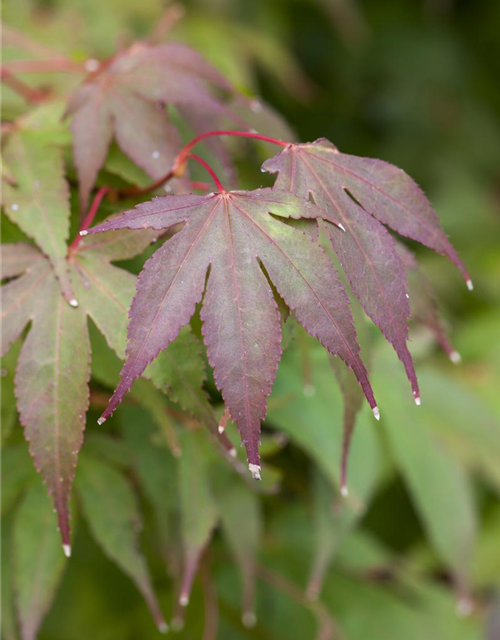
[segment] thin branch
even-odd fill
[[[37,89],[31,87],[11,74],[8,70],[2,67],[0,70],[0,75],[1,81],[29,103],[37,103],[44,99],[47,95],[48,92]]]
[[[79,232],[72,242],[69,247],[69,251],[74,251],[78,245],[82,236],[85,235],[85,231],[89,228],[93,221],[101,203],[106,194],[111,190],[109,187],[105,186],[100,188],[95,196],[90,208],[88,212],[81,225]]]
[[[56,72],[69,73],[76,73],[74,72],[86,73],[85,66],[64,58],[56,58],[54,59],[35,60],[29,59],[15,60],[4,63],[2,67],[2,72],[6,72],[10,75],[14,74],[35,73],[52,73]]]
[[[180,152],[177,157],[177,162],[179,165],[186,161],[190,151],[197,143],[207,138],[214,136],[229,136],[242,137],[264,141],[284,147],[288,146],[289,143],[275,138],[266,136],[256,133],[246,131],[230,130],[215,130],[200,134],[185,146]]]
[[[190,154],[186,157],[195,161],[205,168],[205,170],[209,173],[217,188],[220,193],[224,193],[225,190],[220,181],[217,175],[210,165],[204,160],[200,157],[195,154]]]

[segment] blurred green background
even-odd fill
[[[3,7],[3,24],[75,59],[103,58],[139,38],[180,39],[196,47],[245,93],[261,97],[283,115],[302,142],[326,136],[344,152],[381,158],[400,166],[416,179],[431,199],[446,230],[468,268],[475,285],[472,295],[465,289],[458,273],[440,257],[419,249],[418,256],[434,287],[454,345],[464,360],[458,367],[450,363],[424,328],[412,328],[412,348],[421,382],[423,407],[413,407],[394,354],[380,342],[375,350],[372,376],[384,417],[379,427],[362,413],[349,466],[365,500],[348,523],[331,511],[340,447],[342,403],[325,356],[301,334],[297,336],[307,347],[314,396],[304,393],[303,362],[298,346],[288,350],[281,365],[267,420],[270,489],[278,479],[279,489],[262,496],[263,528],[257,584],[257,626],[247,630],[241,625],[238,569],[219,530],[195,586],[184,629],[176,636],[188,640],[286,639],[335,638],[350,640],[451,639],[500,639],[500,338],[500,2],[491,0],[202,0],[172,4],[154,0],[7,0]],[[79,518],[73,557],[65,570],[55,600],[39,634],[40,640],[128,640],[159,636],[134,585],[102,553],[83,518]],[[25,482],[15,480],[28,455],[6,389],[3,419],[15,422],[9,442],[18,452],[4,455],[4,531],[8,531]],[[140,495],[144,524],[141,538],[163,608],[170,618],[175,593],[155,544],[155,505]],[[315,561],[327,572],[320,601],[308,601],[303,592]],[[3,638],[17,638],[9,598],[10,575],[7,561],[3,574],[5,589]],[[262,179],[255,156],[239,163],[243,188],[259,187]],[[471,589],[474,610],[468,618],[456,614],[458,592]],[[126,435],[134,408],[122,409],[113,434]],[[4,91],[4,107],[8,116],[20,109],[16,97]],[[147,434],[154,428],[148,413],[137,418]],[[87,435],[97,434],[92,413]],[[246,513],[242,511],[239,527],[246,528]],[[218,616],[218,629],[213,636],[213,615]],[[5,560],[11,552],[5,535]],[[276,441],[274,429],[287,437]]]

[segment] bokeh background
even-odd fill
[[[248,95],[259,96],[281,113],[302,142],[327,137],[345,152],[385,159],[405,169],[425,189],[475,282],[474,293],[469,293],[454,268],[427,250],[417,253],[435,289],[452,341],[464,360],[459,367],[450,363],[424,328],[412,330],[412,348],[424,391],[421,414],[402,398],[397,358],[381,346],[374,365],[375,384],[384,400],[389,425],[381,426],[377,470],[370,477],[370,497],[350,532],[322,517],[334,495],[327,470],[337,465],[342,404],[322,355],[310,346],[314,397],[302,393],[300,350],[292,350],[283,362],[271,402],[268,428],[286,433],[287,440],[269,449],[269,462],[280,480],[280,490],[262,498],[264,521],[260,563],[265,568],[258,580],[257,626],[247,630],[240,624],[238,571],[218,532],[212,546],[210,567],[196,583],[181,638],[235,640],[246,638],[304,640],[314,637],[319,619],[325,638],[385,640],[414,639],[500,639],[500,307],[500,3],[495,0],[202,0],[171,4],[154,0],[5,0],[3,10],[4,25],[74,59],[104,58],[139,38],[180,39],[198,49]],[[39,636],[41,640],[127,640],[159,637],[145,606],[131,582],[105,557],[82,519],[78,527],[75,550]],[[144,529],[142,539],[164,610],[172,610],[173,587],[154,545],[152,508],[143,500]],[[303,593],[316,554],[329,556],[321,605],[309,603]],[[450,516],[433,497],[452,474],[463,483],[463,504]],[[463,555],[465,588],[446,563],[446,549],[463,539],[462,525],[472,538]],[[263,183],[255,157],[238,161],[243,186],[249,188]],[[12,467],[4,465],[6,523],[21,491],[8,489]],[[455,613],[461,588],[470,589],[474,612],[467,618]],[[204,606],[213,611],[217,591],[218,633],[209,637]],[[396,430],[426,434],[426,441],[400,442]],[[15,97],[4,91],[4,110],[9,118],[19,107]],[[350,466],[375,464],[361,452],[352,458]],[[16,638],[12,625],[2,627],[5,640]],[[316,465],[327,479],[322,478],[310,481]],[[23,441],[16,422],[11,440]],[[6,395],[6,419],[15,421]],[[152,428],[147,414],[140,417],[145,430]],[[372,424],[362,417],[360,429],[374,429]],[[431,459],[438,449],[442,467]],[[6,60],[16,51],[6,49]]]

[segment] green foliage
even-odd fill
[[[194,0],[181,7],[156,1],[26,0],[4,6],[4,65],[66,59],[74,69],[69,73],[12,73],[30,87],[53,92],[38,104],[28,104],[7,81],[3,84],[3,120],[7,124],[3,152],[2,277],[6,284],[2,337],[11,345],[2,361],[2,637],[6,640],[128,640],[156,638],[167,622],[185,640],[304,639],[379,640],[478,640],[495,627],[500,587],[500,468],[499,231],[497,211],[500,122],[496,60],[500,58],[498,3],[376,2]],[[136,383],[111,422],[95,424],[118,380],[126,345],[127,314],[138,274],[159,233],[122,231],[85,237],[68,253],[68,245],[82,224],[69,121],[62,119],[68,94],[80,84],[87,59],[103,59],[140,38],[154,46],[174,39],[194,46],[247,97],[216,95],[233,114],[261,132],[288,140],[296,139],[280,115],[253,96],[259,93],[290,121],[302,141],[327,135],[344,151],[383,158],[404,167],[425,189],[477,286],[473,295],[463,291],[457,275],[429,252],[415,248],[422,273],[401,248],[408,271],[411,314],[410,344],[423,402],[415,408],[401,364],[357,307],[353,308],[363,353],[383,416],[376,424],[350,377],[299,327],[280,297],[284,350],[262,432],[262,484],[249,479],[235,423],[229,421],[222,436],[216,428],[224,407],[206,363],[199,313]],[[95,184],[129,192],[127,201],[105,200],[97,219],[144,201],[132,193],[158,175],[135,127],[107,150],[109,130],[101,140],[103,165]],[[274,149],[233,140],[227,145],[208,145],[199,153],[232,180],[228,156],[236,157],[241,189],[271,184],[256,168]],[[68,518],[71,503],[72,558],[64,559],[53,506],[29,456],[21,422],[50,492],[61,497]],[[181,110],[167,110],[186,143],[201,125]],[[354,418],[357,412],[346,476],[347,497],[340,496],[343,439]],[[75,458],[61,476],[51,464],[60,446]],[[35,421],[31,401],[45,392],[47,412]],[[75,477],[74,499],[68,503],[73,468],[85,427],[85,438]],[[439,348],[463,356],[460,367],[448,362]],[[31,378],[33,353],[44,373]],[[42,441],[40,425],[58,426]],[[11,300],[20,305],[17,315],[6,314]],[[24,368],[16,390],[15,371],[18,360]],[[207,180],[194,166],[192,180]],[[89,410],[85,420],[89,371]]]

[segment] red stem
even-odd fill
[[[188,154],[187,158],[194,160],[204,167],[207,172],[209,173],[217,188],[218,192],[224,193],[225,190],[215,172],[209,164],[199,156],[195,154]]]
[[[31,103],[36,103],[45,97],[46,93],[40,90],[34,89],[17,78],[4,68],[0,68],[0,77],[2,82],[8,86],[14,91],[28,102]]]
[[[80,72],[85,73],[84,66],[69,60],[61,58],[59,59],[33,60],[16,60],[5,63],[2,67],[2,73],[12,74],[33,73],[72,72]]]
[[[79,232],[72,242],[69,247],[69,251],[73,251],[78,245],[82,236],[80,236],[80,232],[88,229],[92,223],[98,211],[100,205],[102,201],[105,196],[111,189],[106,186],[100,188],[96,194],[89,210],[86,216],[83,221]]]
[[[219,130],[206,132],[199,135],[186,145],[180,152],[177,157],[182,162],[187,156],[192,148],[200,141],[209,137],[216,136],[222,136],[226,135],[231,136],[251,138],[275,144],[284,147],[288,146],[289,143],[278,139],[262,135],[257,133],[253,133],[245,131]]]

